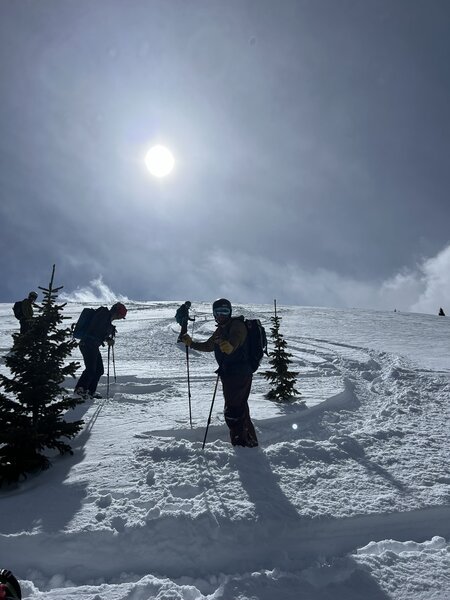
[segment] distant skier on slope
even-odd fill
[[[96,391],[99,380],[104,372],[104,367],[99,347],[106,342],[109,346],[113,346],[116,329],[111,322],[118,319],[124,319],[127,313],[127,308],[122,303],[118,302],[109,309],[106,307],[101,307],[94,311],[87,324],[85,329],[80,335],[80,342],[79,347],[84,359],[85,368],[75,387],[75,394],[79,395],[85,398],[97,398],[101,397]]]
[[[38,295],[35,291],[31,291],[26,298],[21,301],[16,302],[13,307],[14,314],[19,321],[20,325],[20,333],[23,334],[27,332],[30,328],[32,324],[33,314],[33,305],[37,299]]]
[[[217,371],[222,383],[224,399],[224,416],[230,431],[230,438],[233,445],[252,447],[258,446],[257,436],[250,415],[248,401],[252,383],[253,369],[250,363],[247,339],[247,329],[243,316],[232,318],[232,307],[229,300],[222,298],[213,302],[213,314],[217,324],[217,328],[210,338],[204,342],[194,342],[190,336],[185,334],[182,340],[186,345],[198,351],[210,352],[214,351],[216,360],[219,366]]]
[[[181,326],[181,330],[177,340],[177,342],[182,342],[182,338],[187,332],[188,325],[188,321],[193,321],[196,319],[189,317],[189,310],[191,306],[191,301],[187,301],[179,307],[176,312],[175,317],[177,323]]]
[[[445,316],[445,313],[442,307],[440,307],[438,314],[438,316]]]

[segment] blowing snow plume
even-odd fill
[[[90,281],[89,285],[83,288],[79,288],[71,293],[63,293],[60,295],[61,299],[67,302],[90,303],[112,304],[118,301],[123,302],[131,302],[126,296],[114,293],[103,281],[101,277]]]

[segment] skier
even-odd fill
[[[440,307],[438,314],[438,316],[445,316],[445,313],[442,307]]]
[[[209,339],[204,342],[194,342],[188,334],[183,335],[183,342],[194,350],[209,352],[214,351],[216,360],[219,366],[217,373],[221,379],[224,398],[224,417],[230,432],[230,438],[233,445],[252,447],[258,446],[257,436],[250,415],[248,401],[252,383],[253,370],[249,361],[249,356],[247,338],[247,329],[242,316],[232,318],[232,307],[229,300],[222,298],[213,303],[213,314],[217,324],[217,328]]]
[[[6,569],[0,569],[0,600],[21,600],[22,596],[20,586],[16,578],[12,573],[12,572]]]
[[[178,324],[181,325],[181,330],[177,340],[177,343],[182,341],[183,336],[187,333],[188,321],[194,321],[194,318],[189,317],[189,310],[191,306],[191,301],[187,301],[176,310],[175,318]]]
[[[28,297],[21,301],[15,303],[14,308],[14,312],[16,316],[19,320],[20,326],[20,333],[23,334],[27,332],[30,328],[32,324],[33,312],[33,305],[37,299],[38,295],[35,291],[31,291],[28,296]]]
[[[97,386],[100,378],[104,372],[104,368],[102,358],[99,349],[100,345],[104,345],[105,341],[111,347],[114,343],[116,328],[112,325],[112,321],[119,319],[124,319],[127,313],[127,309],[122,303],[118,302],[109,309],[106,307],[101,307],[96,310],[91,319],[85,333],[81,336],[79,347],[84,359],[85,368],[75,387],[75,394],[87,398],[101,398],[100,394],[96,393]]]

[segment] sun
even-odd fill
[[[174,164],[174,158],[169,149],[161,145],[155,145],[147,153],[145,159],[145,163],[150,173],[156,177],[161,178],[166,176],[173,170]]]

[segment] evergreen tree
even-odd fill
[[[267,394],[267,398],[279,402],[283,402],[295,400],[301,395],[295,387],[297,372],[289,371],[289,366],[291,362],[290,357],[293,355],[286,351],[287,343],[284,339],[280,331],[280,327],[281,317],[277,316],[276,303],[276,299],[274,302],[274,315],[271,319],[272,323],[271,332],[274,348],[269,354],[269,362],[272,366],[271,370],[263,372],[263,376],[272,383],[272,387]]]
[[[46,449],[56,449],[62,454],[73,453],[69,445],[60,438],[72,438],[82,429],[83,421],[67,422],[62,417],[68,409],[73,408],[84,400],[69,397],[66,389],[61,386],[67,376],[74,376],[80,363],[74,362],[67,363],[66,359],[77,345],[71,336],[71,328],[58,328],[65,318],[62,314],[65,304],[57,305],[56,301],[60,288],[53,288],[54,266],[48,288],[41,288],[44,298],[42,304],[36,307],[38,312],[37,316],[33,317],[30,330],[23,334],[17,333],[13,334],[14,345],[10,354],[6,357],[5,362],[12,376],[0,375],[0,386],[6,393],[0,393],[0,483],[16,481],[28,472],[49,468],[49,459],[42,453]]]

